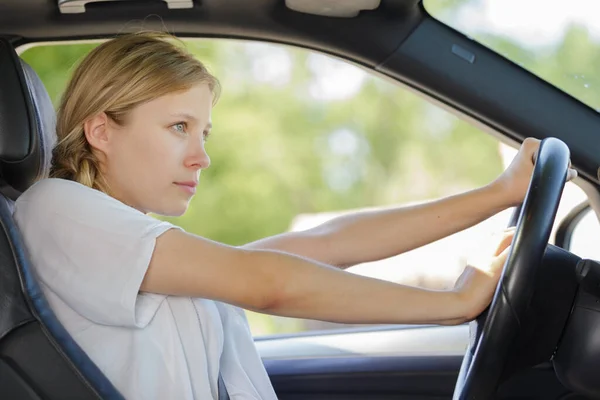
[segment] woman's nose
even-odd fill
[[[207,169],[210,165],[210,158],[208,154],[204,145],[204,139],[199,143],[201,144],[196,144],[189,154],[186,162],[187,166],[199,169]]]

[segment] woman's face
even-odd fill
[[[151,212],[162,215],[177,216],[185,212],[198,184],[201,170],[210,166],[210,159],[205,148],[205,141],[211,127],[212,94],[207,84],[198,84],[191,89],[166,95],[136,107],[127,117],[123,127],[107,119],[104,143],[100,146],[104,156],[104,172],[113,196],[125,203],[145,213]]]

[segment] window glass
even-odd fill
[[[598,246],[598,240],[600,237],[600,225],[596,214],[590,209],[588,209],[582,219],[578,222],[573,231],[569,250],[580,257],[600,261],[600,246]]]

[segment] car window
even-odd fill
[[[223,92],[213,114],[213,132],[207,146],[213,165],[202,174],[200,189],[184,217],[167,219],[191,232],[232,245],[239,245],[281,232],[306,229],[341,214],[362,209],[408,205],[458,193],[489,183],[510,163],[516,151],[453,115],[405,89],[340,60],[314,52],[277,45],[227,40],[185,40],[188,46],[221,80]],[[467,255],[484,238],[506,227],[513,210],[507,210],[474,227],[413,251],[385,260],[355,266],[349,270],[356,273],[406,284],[439,289],[450,288],[464,267]],[[56,105],[73,64],[96,44],[69,44],[32,47],[21,55],[39,74]],[[276,317],[247,312],[252,331],[256,336],[336,328],[350,326],[316,321]],[[578,187],[569,183],[559,211],[559,219],[586,196]]]
[[[427,11],[436,18],[502,55],[517,64],[535,74],[596,110],[600,112],[600,73],[597,68],[600,51],[600,24],[596,12],[598,5],[597,0],[573,0],[567,3],[542,0],[425,0],[424,5]]]
[[[593,210],[590,208],[585,211],[581,220],[577,222],[573,230],[570,243],[569,250],[580,257],[600,261],[600,246],[598,246],[598,238],[600,238],[600,224],[597,216]]]

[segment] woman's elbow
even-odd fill
[[[244,288],[239,292],[243,294],[239,302],[241,306],[250,310],[262,313],[271,314],[276,312],[284,301],[284,297],[286,282],[282,272],[283,268],[278,268],[278,264],[282,263],[283,259],[278,262],[280,255],[273,251],[267,250],[246,250],[242,250],[243,258],[241,265],[246,265],[244,273],[248,274],[243,281]]]

